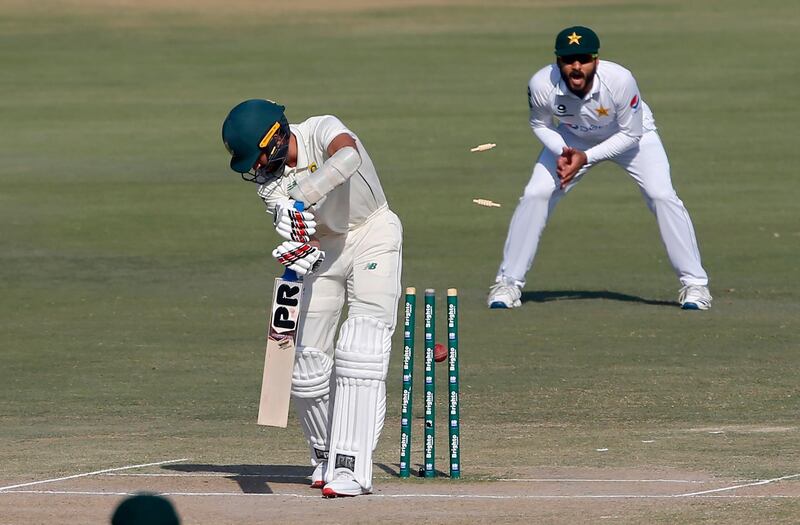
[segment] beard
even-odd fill
[[[594,78],[596,74],[596,67],[589,73],[585,74],[581,71],[577,70],[573,71],[568,75],[561,71],[561,77],[565,84],[569,87],[570,85],[570,79],[575,80],[584,80],[585,91],[592,85]]]

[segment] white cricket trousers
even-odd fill
[[[387,330],[386,335],[390,338],[396,324],[398,303],[401,287],[402,226],[397,216],[385,206],[376,211],[362,224],[341,235],[326,236],[320,239],[321,247],[327,255],[318,271],[305,279],[300,323],[298,329],[292,390],[293,403],[302,429],[310,448],[311,465],[317,466],[328,456],[335,383],[333,371],[336,360],[334,341],[339,320],[346,300],[348,308],[348,318],[362,319],[369,318]],[[363,424],[374,425],[374,438],[376,442],[382,429],[385,413],[385,384],[379,386],[376,414],[361,414],[353,418],[353,433],[363,428]],[[362,465],[358,471],[364,473],[364,483],[371,484],[371,450],[366,450],[360,461],[370,466]],[[385,360],[384,366],[388,366],[389,348],[372,349]]]
[[[708,277],[702,265],[693,225],[684,205],[677,195],[671,183],[669,161],[657,131],[648,131],[643,135],[638,144],[612,161],[621,166],[638,185],[648,207],[655,215],[662,240],[671,264],[683,285],[708,285]],[[538,157],[531,176],[512,218],[504,248],[503,260],[498,272],[498,277],[509,278],[524,286],[526,274],[533,264],[541,234],[556,205],[565,194],[580,181],[591,166],[585,166],[565,189],[560,189],[560,184],[556,171],[556,156],[545,148]],[[568,145],[585,151],[592,145],[567,132],[564,138]]]
[[[325,253],[325,259],[318,271],[305,279],[301,322],[298,328],[297,345],[321,349],[333,357],[335,332],[346,298],[349,317],[366,316],[381,320],[393,332],[397,318],[397,307],[401,290],[402,227],[399,219],[388,207],[384,206],[371,215],[366,222],[350,230],[347,234],[325,237],[321,238],[321,248]]]

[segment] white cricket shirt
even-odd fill
[[[316,216],[319,236],[332,233],[345,233],[350,229],[364,223],[373,213],[386,205],[386,199],[375,168],[366,150],[357,136],[344,125],[337,117],[329,115],[311,117],[298,124],[290,124],[290,129],[297,141],[297,162],[295,167],[285,166],[283,177],[259,186],[258,193],[267,205],[268,212],[273,214],[275,205],[279,199],[290,197],[290,191],[287,187],[293,179],[292,175],[309,170],[313,172],[320,168],[328,158],[327,148],[335,137],[343,133],[348,134],[354,138],[361,158],[361,163],[357,171],[344,183],[334,188],[310,209]]]
[[[528,95],[530,111],[530,124],[534,133],[553,154],[558,156],[567,144],[563,138],[569,133],[594,145],[586,150],[588,164],[592,164],[615,157],[636,144],[644,132],[656,129],[652,113],[641,97],[635,80],[630,71],[614,62],[599,59],[591,91],[582,99],[570,91],[562,78],[557,64],[548,65],[533,75],[528,84]]]

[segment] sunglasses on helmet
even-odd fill
[[[585,53],[587,54],[577,54],[560,56],[558,57],[561,62],[565,64],[571,64],[577,61],[582,64],[587,64],[593,61],[597,58],[597,55],[591,54]]]

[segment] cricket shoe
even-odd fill
[[[362,487],[355,479],[352,471],[345,469],[341,469],[335,472],[333,480],[325,484],[322,490],[322,496],[327,498],[346,497],[351,497],[371,493]]]
[[[325,486],[324,475],[327,468],[327,462],[322,460],[315,468],[311,476],[311,483],[310,487],[313,489],[321,489]]]
[[[508,309],[521,306],[521,299],[522,292],[520,287],[515,281],[505,278],[498,278],[495,284],[490,288],[487,300],[488,307],[491,309]]]
[[[707,310],[711,308],[712,297],[707,286],[697,285],[688,285],[681,288],[679,295],[679,302],[683,310]]]

